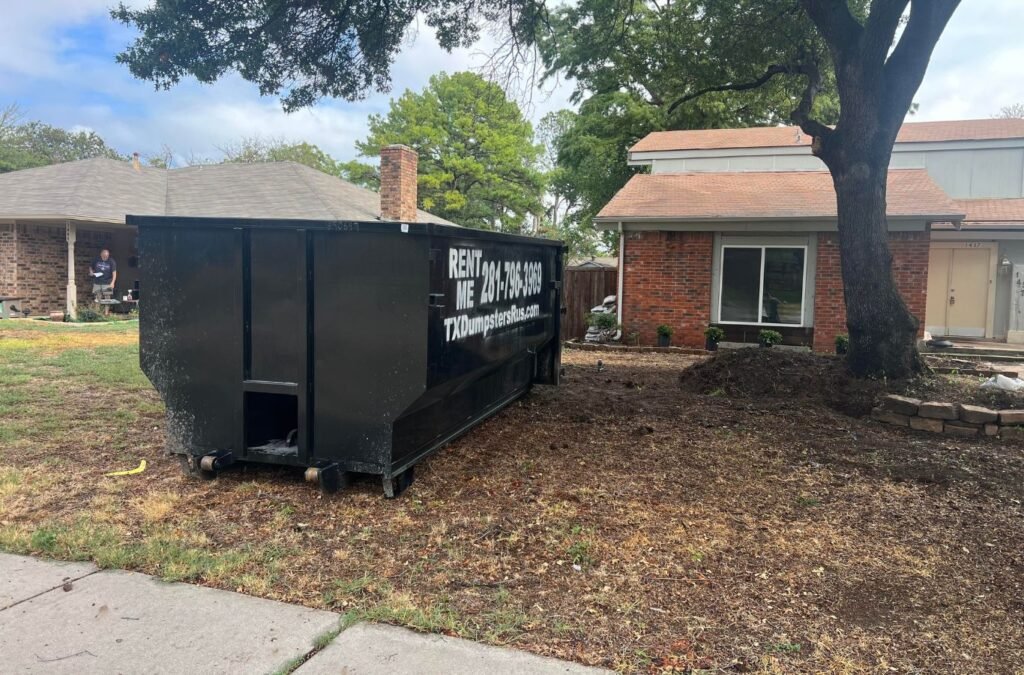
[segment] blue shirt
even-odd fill
[[[100,277],[93,276],[93,283],[98,284],[111,284],[113,279],[113,274],[116,270],[116,263],[112,257],[105,260],[98,258],[92,263],[92,271],[95,273],[101,273]]]

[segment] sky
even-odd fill
[[[233,74],[209,86],[187,80],[168,91],[155,91],[151,83],[135,80],[113,57],[132,40],[133,31],[110,20],[108,9],[116,0],[4,0],[3,20],[0,24],[0,108],[15,101],[27,119],[37,119],[59,127],[94,130],[111,145],[123,153],[159,154],[164,145],[171,147],[179,163],[190,157],[218,158],[221,148],[250,136],[314,143],[339,160],[356,157],[355,142],[366,136],[368,115],[386,112],[390,98],[408,89],[422,90],[431,74],[477,68],[484,62],[480,47],[448,54],[437,46],[428,28],[420,26],[393,66],[391,93],[372,94],[362,101],[325,100],[308,109],[286,115],[275,97],[261,97],[255,87]],[[1003,106],[1024,101],[1024,39],[1024,8],[1020,0],[964,0],[937,46],[930,68],[916,99],[920,106],[914,121],[992,117]],[[528,112],[535,121],[548,111],[570,106],[571,83],[563,82],[552,90],[535,95]],[[129,0],[128,4],[146,4],[146,0]]]

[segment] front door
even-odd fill
[[[930,250],[928,288],[926,315],[926,329],[934,335],[968,337],[985,337],[988,321],[991,260],[992,248],[986,244],[968,244],[964,247],[940,247],[933,245]]]

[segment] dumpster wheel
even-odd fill
[[[319,465],[307,468],[304,474],[305,481],[318,484],[322,495],[332,494],[337,492],[348,485],[350,481],[350,473],[342,471],[336,463],[321,463]]]
[[[396,498],[412,485],[414,478],[414,467],[410,467],[395,477],[389,477],[385,476],[383,479],[383,487],[386,498],[391,499]]]

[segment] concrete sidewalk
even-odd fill
[[[455,674],[593,674],[606,672],[521,652],[382,625],[361,624],[348,628],[319,652],[315,646],[317,639],[336,631],[341,617],[337,614],[186,584],[169,584],[139,573],[100,570],[86,563],[62,563],[0,553],[0,671],[7,673],[289,673],[297,662],[308,659],[295,671],[298,675],[435,673]]]

